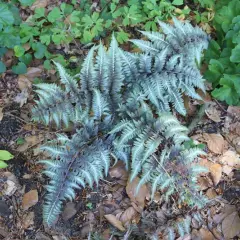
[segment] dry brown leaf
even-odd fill
[[[34,212],[30,212],[28,213],[24,215],[23,214],[22,224],[21,224],[23,228],[23,229],[27,229],[29,226],[34,224]]]
[[[27,89],[26,88],[22,90],[20,94],[19,92],[16,97],[15,96],[14,101],[20,104],[20,108],[21,107],[26,103],[27,103],[27,100],[29,96],[29,93]]]
[[[222,212],[213,216],[213,222],[216,224],[218,224],[222,222],[223,220],[224,219],[229,215],[234,212],[236,212],[236,207],[233,205],[225,204],[224,209],[223,207]]]
[[[226,165],[222,167],[222,172],[226,174],[227,175],[228,175],[232,172],[233,168],[227,165]]]
[[[114,166],[110,168],[109,173],[112,178],[115,178],[123,180],[127,180],[128,178],[128,172],[126,171],[126,167],[124,163],[122,161],[118,161]]]
[[[0,108],[0,123],[3,117],[3,108]]]
[[[199,164],[199,165],[204,167],[208,169],[210,173],[214,184],[217,185],[221,179],[222,173],[222,166],[220,164],[214,163],[211,162],[206,159],[200,159]]]
[[[24,76],[28,78],[28,79],[32,81],[33,80],[35,79],[33,78],[39,77],[41,76],[43,69],[38,67],[39,68],[34,67],[30,67],[28,68],[27,69],[27,73],[24,74]]]
[[[77,212],[76,205],[76,204],[72,202],[68,202],[64,208],[63,212],[62,213],[63,220],[66,221],[73,217]]]
[[[198,233],[199,233],[200,238],[203,240],[214,240],[214,237],[210,231],[206,229],[202,228],[201,228]]]
[[[18,78],[18,85],[19,89],[23,91],[24,89],[31,88],[32,86],[32,84],[30,80],[24,75],[19,75]]]
[[[214,184],[217,185],[221,179],[222,173],[222,167],[221,165],[216,163],[212,163],[210,166],[209,170],[213,179]]]
[[[215,122],[220,122],[221,120],[220,115],[221,117],[221,112],[217,109],[216,104],[209,104],[209,105],[205,111],[205,112],[209,119],[210,119]]]
[[[212,184],[212,183],[208,181],[210,180],[204,177],[199,177],[198,180],[198,185],[200,186],[200,190],[205,190],[211,186]]]
[[[232,167],[236,166],[234,165],[238,165],[240,164],[240,160],[238,154],[237,156],[236,152],[229,150],[227,151],[226,151],[220,159],[220,161],[222,164],[226,164]]]
[[[237,211],[232,213],[225,218],[222,223],[222,231],[224,235],[225,239],[231,239],[238,235],[240,232],[240,219]]]
[[[122,214],[121,213],[120,220],[123,224],[124,225],[128,223],[132,222],[132,221],[139,213],[132,207],[127,208]]]
[[[190,97],[189,97],[185,95],[184,96],[184,106],[187,112],[188,117],[189,116],[193,116],[196,112],[197,108],[196,105],[193,105],[190,100]]]
[[[35,10],[37,8],[45,8],[48,4],[48,0],[36,0],[30,8],[31,10]]]
[[[234,106],[229,106],[227,110],[228,114],[233,115],[235,117],[240,117],[240,107]]]
[[[204,100],[198,100],[198,103],[199,101],[202,105],[204,102],[211,102],[212,101],[211,97],[208,92],[204,93],[201,89],[197,89],[197,91],[196,91],[200,97]]]
[[[207,142],[207,147],[208,145],[209,150],[217,154],[222,154],[224,149],[225,142],[223,137],[221,136],[223,135],[217,134],[210,134],[204,133],[203,136],[206,142]]]
[[[4,186],[4,192],[3,190],[4,195],[11,196],[14,194],[18,187],[17,187],[16,183],[10,180],[7,180]]]
[[[23,198],[22,203],[23,210],[26,210],[35,205],[38,201],[38,194],[37,190],[30,190],[30,191],[25,194],[24,194]]]
[[[209,199],[214,199],[217,195],[216,191],[213,189],[211,188],[207,190],[206,194]]]
[[[42,143],[40,142],[44,139],[43,135],[39,134],[41,135],[33,135],[25,137],[25,142],[17,148],[17,151],[22,152],[26,151],[29,147],[34,146],[40,143]]]
[[[116,216],[115,216],[111,214],[108,214],[103,216],[108,220],[108,222],[121,231],[125,231],[125,229],[123,225],[122,226],[122,222],[117,219]]]
[[[126,187],[126,191],[128,195],[132,202],[136,203],[136,205],[141,209],[135,209],[138,211],[142,211],[145,205],[145,200],[147,195],[148,197],[149,193],[149,189],[148,189],[146,184],[144,184],[140,187],[138,192],[136,194],[136,189],[138,185],[140,179],[137,176],[132,182],[128,181],[128,183]]]

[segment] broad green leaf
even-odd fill
[[[128,41],[130,35],[127,33],[123,31],[115,33],[118,35],[116,37],[118,42],[122,44],[123,43],[127,41]]]
[[[37,0],[19,0],[19,2],[20,2],[22,6],[30,6]]]
[[[20,61],[27,65],[29,65],[31,63],[32,59],[32,55],[29,53],[28,53],[24,55],[19,58]]]
[[[89,15],[85,15],[82,19],[83,23],[84,21],[84,26],[87,27],[91,27],[94,23],[92,19]]]
[[[53,8],[50,12],[47,17],[48,21],[52,22],[53,23],[57,20],[61,18],[62,18],[62,14],[59,8],[58,7],[54,7],[56,8]]]
[[[20,57],[24,55],[25,51],[25,50],[22,46],[18,45],[14,46],[14,52],[16,57]]]
[[[41,43],[48,45],[50,44],[51,40],[51,39],[50,35],[41,35],[40,38]]]
[[[72,13],[73,11],[73,6],[69,4],[63,3],[60,5],[60,8],[65,15],[68,15]]]
[[[7,48],[3,47],[0,47],[0,57],[1,57],[7,52]]]
[[[61,43],[62,39],[62,35],[58,34],[54,34],[52,37],[53,42],[58,45]]]
[[[23,74],[27,72],[27,68],[25,64],[23,62],[19,62],[18,64],[13,66],[12,69],[12,71],[16,74]]]
[[[112,23],[112,20],[108,19],[105,24],[105,28],[107,28],[111,27]]]
[[[70,21],[75,23],[80,22],[80,18],[81,12],[79,11],[73,11],[70,16]]]
[[[234,89],[230,87],[225,85],[225,86],[218,88],[214,89],[213,93],[212,91],[212,96],[222,101],[226,101],[228,105],[235,105],[239,104],[240,100],[239,98],[239,94],[237,94],[237,93]]]
[[[49,70],[53,69],[52,68],[50,60],[45,60],[43,65],[45,69]]]
[[[47,47],[43,44],[39,42],[32,44],[32,47],[35,52],[34,54],[35,58],[40,59],[42,59],[44,56],[47,49]]]
[[[238,44],[233,50],[232,48],[232,53],[230,59],[230,61],[236,63],[240,63],[240,44]]]
[[[43,7],[39,8],[36,8],[35,11],[34,18],[38,18],[36,19],[40,18],[45,17],[45,8],[41,8]]]
[[[8,166],[5,162],[0,160],[0,169],[5,168]]]
[[[0,24],[4,25],[4,26],[8,25],[12,25],[13,24],[15,20],[13,14],[9,9],[7,5],[8,4],[0,3]]]
[[[0,73],[2,73],[6,71],[6,67],[4,63],[1,61],[0,62]]]
[[[175,0],[171,3],[174,5],[183,5],[183,0]]]
[[[86,43],[91,42],[93,38],[94,37],[90,31],[85,30],[83,36],[85,44]]]
[[[5,150],[0,150],[0,160],[4,160],[5,161],[12,159],[14,156],[9,152]]]

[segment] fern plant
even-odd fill
[[[72,136],[58,134],[56,140],[49,142],[41,148],[48,152],[52,159],[40,161],[46,166],[45,174],[51,179],[47,187],[48,193],[44,207],[44,220],[48,225],[52,226],[61,210],[62,204],[65,199],[74,199],[75,195],[74,189],[84,188],[87,183],[91,186],[108,173],[111,159],[124,161],[131,170],[131,181],[139,174],[141,178],[138,188],[145,182],[149,182],[152,186],[152,197],[157,190],[164,191],[167,198],[178,193],[179,199],[193,205],[202,206],[207,201],[198,192],[196,181],[197,174],[205,169],[197,167],[195,162],[199,154],[204,154],[197,148],[185,149],[183,143],[188,140],[187,131],[170,113],[166,113],[172,103],[177,111],[184,114],[185,112],[182,102],[181,94],[185,93],[195,98],[199,98],[194,89],[195,86],[204,89],[203,81],[194,61],[194,52],[197,51],[196,56],[200,56],[201,50],[207,47],[207,37],[200,29],[191,27],[189,23],[183,24],[175,19],[175,27],[160,23],[166,36],[155,33],[147,33],[150,37],[156,36],[158,40],[152,39],[152,43],[144,43],[145,45],[154,46],[155,51],[149,51],[143,48],[144,52],[136,55],[125,52],[118,47],[117,42],[113,36],[109,49],[105,49],[101,43],[90,50],[83,64],[80,74],[73,77],[69,75],[61,65],[56,63],[61,79],[61,86],[53,84],[37,84],[37,91],[39,98],[33,112],[33,119],[47,124],[54,123],[57,128],[71,125],[75,130]],[[179,34],[184,36],[180,37],[181,44],[176,45],[176,38]],[[159,40],[168,43],[168,47],[159,44]],[[182,51],[184,45],[189,54]]]

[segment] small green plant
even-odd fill
[[[22,74],[26,73],[28,64],[31,64],[33,57],[37,59],[47,59],[44,64],[45,68],[50,69],[51,67],[49,60],[54,60],[59,62],[65,66],[65,61],[60,54],[52,54],[47,50],[47,46],[43,40],[41,41],[42,28],[45,32],[48,27],[46,27],[38,23],[34,25],[30,24],[30,20],[25,21],[27,22],[22,22],[17,5],[12,3],[4,3],[0,2],[0,60],[4,55],[8,49],[13,49],[15,57],[18,59],[18,62],[12,66],[12,71],[17,74]],[[20,3],[24,6],[29,6],[35,1],[29,0],[21,0]],[[6,67],[2,61],[0,61],[0,73],[6,72]],[[56,19],[54,13],[50,12],[48,18],[52,21]],[[36,9],[36,13],[33,18],[41,14],[41,9]],[[29,48],[25,48],[25,44],[29,44]],[[62,31],[61,25],[58,29],[58,31]],[[58,38],[54,35],[52,35],[54,39]]]
[[[9,152],[5,150],[0,150],[0,169],[2,168],[6,168],[8,166],[5,161],[7,161],[15,157]]]
[[[85,0],[79,2],[73,1],[66,3],[61,3],[49,11],[44,8],[36,8],[34,12],[26,21],[22,21],[19,14],[18,6],[30,7],[34,0],[21,0],[10,3],[0,3],[0,58],[6,53],[7,49],[13,49],[15,56],[18,61],[12,68],[12,71],[17,74],[22,74],[26,72],[28,67],[34,58],[44,60],[44,67],[49,70],[54,67],[51,63],[51,59],[66,66],[67,62],[61,54],[54,54],[48,50],[50,45],[57,45],[68,44],[72,42],[84,44],[97,41],[101,38],[105,38],[108,45],[108,38],[114,30],[117,41],[122,44],[126,42],[137,33],[138,28],[147,31],[157,31],[157,20],[168,20],[174,15],[183,18],[189,15],[191,11],[187,6],[183,7],[184,3],[183,0],[176,0],[172,1],[166,0],[145,0],[141,1],[135,0],[129,0],[125,3],[118,0],[100,0],[96,7],[91,1]],[[6,66],[0,60],[0,73],[6,71]],[[204,18],[199,15],[199,21]],[[195,10],[196,18],[198,13]]]
[[[205,78],[213,84],[214,89],[212,92],[213,97],[220,100],[225,101],[230,105],[240,105],[240,2],[237,0],[233,0],[228,2],[228,4],[224,6],[219,8],[216,12],[214,23],[216,28],[217,40],[211,40],[210,46],[205,55],[205,58],[208,64],[209,62],[208,69],[205,74]]]

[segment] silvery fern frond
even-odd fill
[[[61,85],[51,84],[37,84],[36,92],[39,98],[33,110],[33,120],[41,122],[47,125],[54,123],[57,128],[61,128],[70,126],[73,131],[72,136],[61,134],[56,134],[56,139],[41,147],[52,158],[40,162],[45,165],[45,173],[50,179],[47,188],[48,192],[44,206],[44,220],[48,225],[52,226],[61,210],[63,201],[75,199],[75,189],[84,188],[87,184],[91,187],[107,174],[112,159],[116,161],[122,160],[130,170],[130,182],[137,176],[141,176],[137,190],[145,183],[150,183],[153,197],[156,191],[161,191],[167,200],[172,195],[178,194],[178,199],[191,205],[203,206],[207,201],[199,192],[196,181],[199,172],[206,170],[196,164],[198,156],[205,153],[197,148],[186,149],[183,144],[189,140],[186,127],[182,126],[179,122],[169,111],[174,107],[179,113],[184,115],[186,111],[183,104],[182,96],[185,94],[196,99],[200,98],[195,91],[195,87],[204,90],[203,80],[194,60],[194,50],[200,54],[207,44],[207,37],[201,30],[174,20],[175,25],[160,24],[164,33],[156,33],[142,32],[151,41],[132,41],[142,49],[144,53],[136,54],[129,53],[119,49],[114,35],[108,49],[101,44],[91,48],[78,75],[80,79],[70,76],[60,64],[55,63],[59,73]],[[199,40],[200,47],[195,46]],[[186,51],[193,51],[187,55]]]

